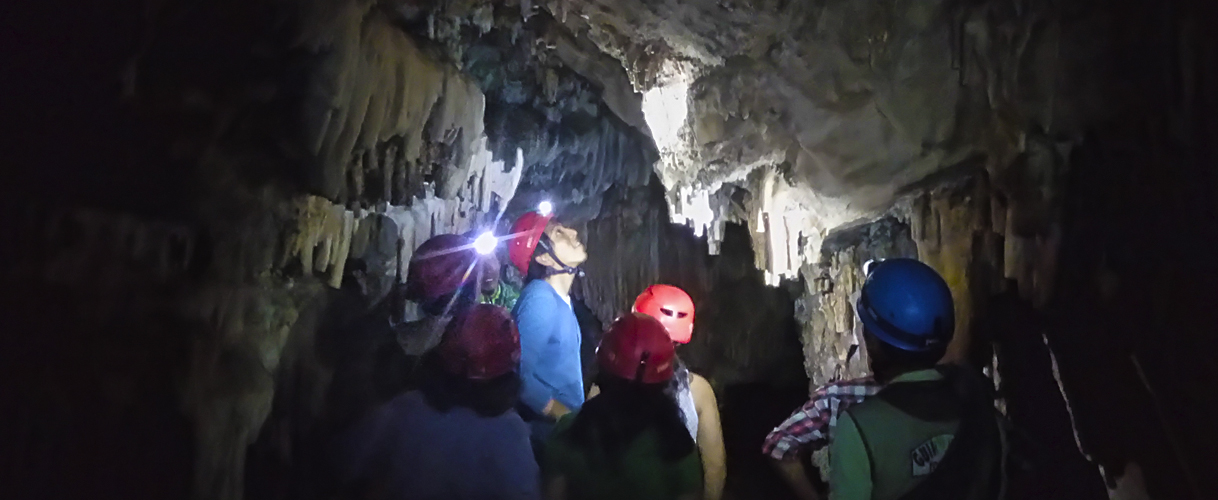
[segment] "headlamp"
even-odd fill
[[[498,241],[490,230],[479,235],[473,242],[473,247],[476,252],[481,255],[488,255],[493,252],[497,245]]]

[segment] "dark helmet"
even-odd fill
[[[406,299],[422,303],[429,303],[458,291],[465,284],[478,268],[479,256],[472,246],[472,242],[464,236],[453,234],[441,234],[428,239],[414,253],[411,259],[406,280]]]
[[[510,314],[505,308],[488,304],[477,304],[459,312],[448,325],[437,349],[444,371],[472,380],[489,380],[516,370],[520,362],[521,350],[518,329]]]
[[[611,375],[630,381],[637,381],[649,384],[667,382],[673,377],[675,352],[673,343],[662,323],[650,316],[639,313],[630,313],[617,319],[605,333],[597,349],[597,358],[600,368]]]

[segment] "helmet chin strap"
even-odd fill
[[[547,276],[562,274],[571,274],[580,277],[584,277],[584,271],[579,268],[566,265],[555,253],[551,244],[549,237],[543,234],[538,243],[560,268],[556,270],[551,267],[547,272]]]

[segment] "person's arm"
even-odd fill
[[[543,383],[537,374],[537,367],[546,362],[544,358],[544,350],[553,335],[554,326],[552,304],[547,304],[545,298],[534,294],[521,297],[515,311],[515,318],[520,334],[521,351],[520,372],[522,383],[521,401],[537,414],[548,415],[555,410],[554,404],[558,403],[552,400],[553,389]]]
[[[709,500],[721,500],[726,474],[726,457],[719,412],[715,395],[713,389],[705,378],[691,373],[690,387],[698,416],[697,443],[700,454],[704,479],[704,499]]]
[[[808,477],[808,472],[800,459],[801,452],[814,440],[813,436],[824,434],[821,422],[827,419],[818,419],[813,416],[820,414],[818,406],[819,399],[814,396],[767,436],[762,452],[768,456],[784,481],[799,500],[819,500],[820,496]],[[828,427],[826,421],[823,427]]]
[[[819,500],[820,496],[809,479],[807,470],[801,461],[796,456],[795,458],[782,460],[772,459],[774,464],[786,483],[800,500]]]
[[[797,410],[766,437],[762,452],[769,456],[789,486],[803,499],[815,499],[819,497],[808,478],[808,471],[799,458],[805,453],[814,451],[828,445],[830,432],[834,422],[839,421],[838,415],[852,404],[856,404],[878,391],[879,387],[870,376],[855,379],[830,383],[814,392],[810,400]]]
[[[854,419],[847,413],[842,413],[838,419],[830,449],[830,500],[870,500],[872,493],[870,460]]]
[[[677,498],[681,500],[697,500],[703,498],[703,482],[702,465],[697,452],[694,450],[681,460],[668,466],[673,479],[673,490],[678,494]]]

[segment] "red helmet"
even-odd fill
[[[663,325],[653,317],[637,313],[631,313],[618,318],[605,333],[597,349],[597,357],[600,368],[610,374],[631,381],[639,381],[650,384],[666,382],[673,377],[675,352],[673,345]]]
[[[428,239],[414,252],[409,265],[406,282],[406,298],[418,302],[430,302],[457,291],[472,274],[476,267],[478,257],[469,239],[455,234],[441,234]]]
[[[687,343],[691,340],[694,321],[694,303],[687,293],[677,287],[669,285],[658,284],[651,286],[638,296],[634,305],[634,311],[654,317],[664,325],[672,342]]]
[[[509,257],[512,263],[523,275],[528,273],[528,269],[535,250],[549,222],[553,215],[543,215],[537,212],[528,212],[519,217],[514,224],[508,245],[509,251]]]
[[[449,373],[474,380],[488,380],[504,375],[517,369],[521,354],[518,328],[506,308],[488,304],[477,304],[458,313],[448,325],[437,349],[444,368]]]

